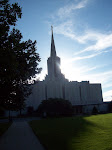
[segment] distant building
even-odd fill
[[[47,61],[48,75],[46,75],[45,80],[39,82],[33,85],[33,91],[31,95],[29,97],[27,101],[27,106],[32,106],[34,109],[35,110],[37,109],[42,100],[46,100],[50,98],[62,98],[70,101],[74,107],[75,107],[77,112],[81,113],[82,111],[86,113],[89,112],[91,112],[94,106],[100,111],[103,110],[103,104],[102,91],[101,84],[96,83],[92,84],[89,83],[89,81],[84,81],[80,82],[74,81],[69,82],[64,76],[61,72],[60,65],[60,58],[57,56],[55,46],[53,35],[53,31],[52,30],[51,45],[51,52],[50,56]]]

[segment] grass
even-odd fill
[[[0,136],[4,135],[3,134],[4,132],[5,134],[5,132],[9,127],[11,124],[12,123],[0,123]]]
[[[95,115],[88,117],[76,117],[64,118],[46,119],[34,121],[31,121],[30,124],[34,132],[38,137],[40,141],[45,147],[48,150],[112,150],[112,114],[105,114],[101,115]]]
[[[0,119],[8,119],[8,117],[1,117],[0,115]]]

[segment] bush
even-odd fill
[[[65,116],[69,116],[73,114],[73,110],[72,105],[68,100],[61,99],[55,98],[57,99],[53,99],[43,100],[39,106],[37,111],[40,115],[45,117],[47,116],[52,117]]]
[[[4,116],[5,112],[4,108],[0,107],[0,117]]]
[[[29,106],[27,109],[27,113],[28,115],[32,115],[34,111],[32,106]]]
[[[109,101],[108,107],[108,111],[111,112],[112,112],[112,100],[110,103]]]
[[[98,114],[98,111],[96,107],[94,105],[92,112],[93,116],[94,115]]]

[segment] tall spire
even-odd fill
[[[53,26],[51,26],[51,35],[52,33],[51,42],[51,57],[56,56],[55,43],[54,43],[53,30]]]

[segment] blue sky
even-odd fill
[[[51,25],[53,25],[54,37],[57,54],[61,59],[61,65],[62,73],[64,73],[66,78],[72,81],[90,81],[90,83],[101,83],[102,85],[103,97],[104,101],[112,100],[112,0],[31,0],[10,0],[11,3],[18,2],[22,9],[23,14],[22,19],[18,20],[16,28],[22,32],[23,36],[23,40],[27,40],[29,39],[33,40],[37,40],[37,51],[40,55],[41,59],[41,62],[39,66],[43,68],[42,72],[39,76],[41,80],[44,79],[45,75],[47,72],[47,59],[50,55],[51,35]]]

